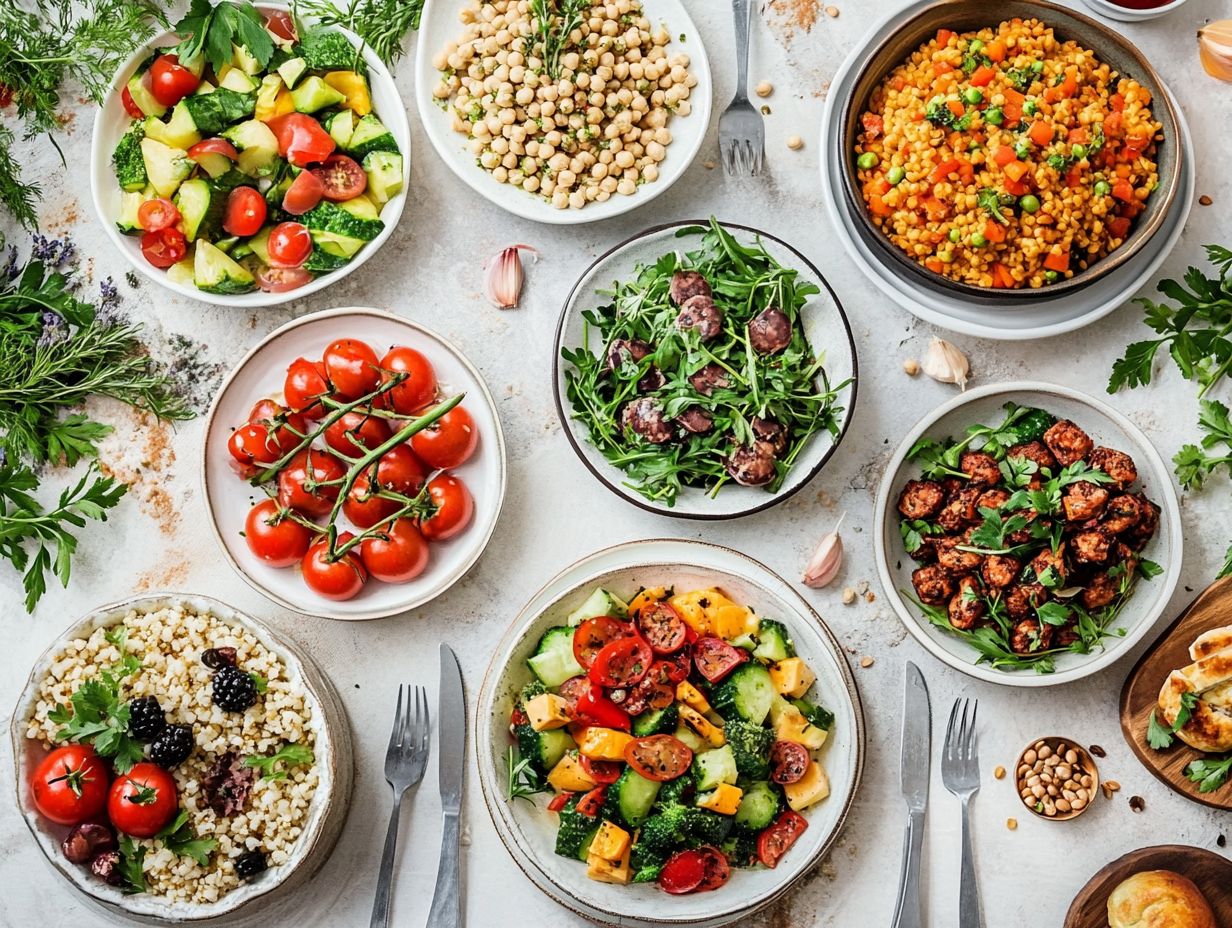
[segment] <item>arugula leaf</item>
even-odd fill
[[[1186,778],[1198,784],[1200,793],[1207,793],[1212,792],[1224,785],[1232,774],[1232,755],[1219,760],[1215,760],[1207,758],[1198,759],[1190,763],[1185,769]]]
[[[122,892],[127,895],[140,894],[148,891],[144,876],[144,859],[146,852],[146,847],[137,844],[127,835],[122,835],[119,842],[120,861],[118,866],[122,881]]]
[[[191,857],[201,868],[208,865],[210,854],[218,847],[218,841],[213,838],[198,838],[190,825],[188,811],[182,809],[173,820],[166,825],[154,838],[161,840],[166,848],[179,856]]]
[[[242,47],[263,67],[267,66],[274,53],[274,40],[266,28],[264,19],[251,3],[222,0],[212,7],[209,0],[192,0],[188,13],[174,26],[175,33],[183,38],[174,49],[181,61],[194,59],[202,55],[215,70],[232,62],[233,54],[232,43]]]
[[[244,766],[261,769],[260,779],[279,780],[288,777],[290,766],[306,766],[316,762],[311,748],[295,743],[287,743],[274,754],[267,757],[252,754],[244,758]]]

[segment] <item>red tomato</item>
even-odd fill
[[[661,870],[658,879],[659,887],[669,894],[686,894],[694,891],[701,885],[706,875],[706,858],[697,850],[684,850],[676,853],[669,858]]]
[[[275,37],[288,41],[296,41],[296,34],[294,24],[290,14],[281,10],[260,10],[261,14],[265,19],[267,28]]]
[[[340,397],[349,400],[358,399],[376,390],[380,379],[377,356],[368,344],[358,339],[344,338],[333,342],[326,348],[323,357],[326,375]]]
[[[472,456],[477,446],[479,436],[472,417],[463,407],[456,406],[427,428],[411,436],[411,445],[417,456],[431,467],[439,469],[457,468]]]
[[[126,85],[122,91],[121,97],[122,105],[128,116],[134,119],[144,119],[146,114],[137,106],[130,93]],[[3,105],[7,106],[7,102]]]
[[[181,214],[177,207],[167,198],[157,197],[149,200],[142,202],[138,209],[138,223],[142,229],[148,232],[154,232],[173,226],[181,220]]]
[[[298,358],[288,367],[284,385],[284,397],[289,407],[300,412],[306,418],[315,420],[323,417],[326,411],[323,405],[319,401],[320,397],[332,395],[332,389],[329,384],[322,361],[313,362],[303,358]]]
[[[290,113],[270,119],[267,124],[278,140],[280,155],[298,167],[306,167],[311,164],[324,161],[334,150],[336,146],[334,139],[325,132],[318,121],[312,117],[301,113]]]
[[[692,669],[692,662],[691,649],[687,646],[670,655],[665,655],[662,661],[658,662],[666,664],[667,670],[674,685],[687,679]]]
[[[235,460],[244,465],[272,464],[295,448],[302,440],[306,425],[302,416],[292,413],[271,402],[269,406],[260,404],[254,409],[249,422],[235,430],[228,441],[228,449]]]
[[[98,816],[106,806],[109,782],[108,768],[92,748],[86,745],[70,744],[54,750],[41,760],[34,772],[31,783],[34,803],[40,814],[52,822],[62,825],[75,825]]]
[[[576,715],[579,721],[591,723],[598,726],[628,732],[631,727],[630,716],[608,698],[600,686],[589,684],[589,688],[578,696],[576,706]]]
[[[548,811],[560,813],[568,803],[574,794],[571,792],[562,792],[553,797],[547,807]]]
[[[196,90],[201,80],[189,70],[180,65],[178,57],[174,54],[161,54],[155,60],[149,70],[152,94],[159,103],[168,107],[174,106],[184,97]]]
[[[758,840],[758,856],[762,864],[771,869],[775,868],[780,859],[794,844],[807,828],[807,821],[796,812],[788,810],[783,812],[775,822],[761,833]]]
[[[634,686],[648,674],[653,660],[653,653],[645,641],[637,637],[629,637],[608,643],[598,652],[588,670],[588,674],[593,683],[610,688]]]
[[[583,695],[590,692],[592,685],[586,675],[578,675],[563,682],[558,688],[558,694],[566,703],[571,716],[577,716],[578,702]]]
[[[278,502],[285,508],[292,508],[309,516],[318,517],[329,514],[340,492],[337,482],[345,476],[346,468],[338,458],[327,452],[310,448],[296,455],[278,475]]]
[[[385,394],[394,411],[408,416],[418,411],[433,401],[437,392],[437,381],[433,367],[426,357],[415,349],[404,346],[395,346],[389,350],[380,362],[382,383],[389,383],[393,374],[403,373],[408,376]]]
[[[429,558],[429,547],[412,519],[400,518],[382,532],[383,536],[371,536],[361,543],[363,563],[372,576],[387,583],[405,583],[420,575],[427,566]]]
[[[262,265],[255,273],[256,283],[262,291],[275,293],[286,292],[300,288],[315,279],[312,273],[301,268],[275,268]]]
[[[620,762],[614,761],[593,760],[585,755],[579,755],[583,769],[592,780],[601,785],[609,785],[615,783],[619,778],[622,772],[623,766]]]
[[[408,496],[414,496],[421,490],[428,477],[428,471],[406,444],[397,445],[380,458],[377,470],[377,481],[383,487]]]
[[[313,241],[306,227],[299,222],[282,222],[271,229],[268,241],[269,263],[273,268],[296,268],[303,264],[312,252]]]
[[[661,734],[634,739],[627,744],[624,751],[625,760],[635,772],[647,779],[659,782],[665,782],[678,778],[688,771],[693,761],[693,752],[689,747],[672,735]]]
[[[698,671],[708,682],[715,683],[720,681],[738,666],[748,660],[748,653],[742,649],[738,649],[719,638],[713,637],[702,637],[693,645],[693,659]]]
[[[324,186],[319,178],[312,171],[302,171],[294,180],[284,195],[282,207],[287,213],[298,216],[302,215],[317,206],[324,195]]]
[[[603,647],[612,642],[633,634],[631,628],[626,624],[610,616],[598,616],[583,621],[575,631],[573,641],[573,650],[576,661],[586,670],[592,665],[595,657]]]
[[[221,138],[210,138],[194,144],[186,151],[190,160],[197,161],[201,155],[212,154],[220,154],[234,161],[238,161],[238,153],[231,141]]]
[[[771,780],[781,785],[788,785],[800,781],[804,776],[811,762],[807,749],[801,744],[785,740],[778,740],[773,743],[770,759],[772,767]]]
[[[187,250],[187,241],[183,233],[174,228],[164,228],[157,231],[144,233],[141,239],[141,248],[144,256],[151,265],[163,269],[167,268],[183,259]]]
[[[313,168],[312,172],[322,184],[324,198],[331,201],[338,202],[349,200],[363,193],[367,185],[367,176],[363,169],[355,160],[344,154],[335,153],[329,156],[320,167]]]
[[[656,660],[652,666],[650,672],[632,689],[623,707],[634,716],[648,709],[655,710],[663,709],[675,702],[675,690],[677,682],[674,678],[674,665],[668,661]]]
[[[710,845],[705,845],[696,849],[703,857],[705,872],[702,882],[697,888],[698,892],[712,891],[721,887],[730,879],[731,873],[730,865],[726,856],[721,850]]]
[[[606,798],[607,786],[599,786],[582,795],[574,809],[579,813],[589,817],[596,817],[601,810]]]
[[[121,832],[139,838],[153,838],[178,812],[178,793],[174,779],[168,772],[151,763],[142,762],[135,765],[126,773],[116,778],[110,789],[107,805],[108,816],[113,826]]]
[[[372,486],[369,470],[360,474],[353,484],[343,505],[343,513],[357,527],[365,529],[372,527],[389,517],[401,507],[397,501],[376,495],[377,489]]]
[[[251,236],[258,232],[266,219],[268,209],[265,199],[254,187],[240,186],[233,189],[229,195],[223,227],[229,234],[239,236]]]
[[[330,600],[341,601],[351,599],[361,591],[368,578],[367,571],[357,551],[353,548],[340,558],[331,561],[328,556],[329,547],[328,540],[323,539],[310,546],[301,563],[302,574],[306,585],[317,594]],[[340,546],[354,537],[353,533],[339,533],[336,543]]]
[[[307,551],[311,540],[309,529],[288,516],[273,499],[267,499],[255,505],[246,518],[245,529],[245,539],[250,551],[269,566],[277,568],[289,567],[299,562]]]
[[[656,602],[646,606],[639,613],[638,622],[643,635],[654,651],[659,654],[669,654],[679,650],[686,644],[688,626],[672,606],[665,602]]]
[[[432,541],[443,541],[454,537],[463,531],[471,520],[474,510],[474,501],[464,484],[457,477],[448,474],[434,477],[428,484],[428,493],[433,503],[437,508],[435,514],[421,521],[421,530],[426,538]]]
[[[348,412],[327,427],[324,434],[325,441],[332,449],[342,455],[357,458],[378,447],[391,437],[390,427],[383,419],[356,409]]]

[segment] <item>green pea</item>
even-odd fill
[[[981,51],[985,47],[985,43],[983,40],[976,38],[971,41],[969,45],[969,53],[975,54]]]
[[[1055,282],[1060,279],[1060,273],[1054,270],[1047,270],[1044,275],[1046,281],[1050,283]]]
[[[952,263],[954,260],[954,255],[952,251],[948,249],[938,252],[937,258],[944,264]]]
[[[1040,200],[1034,195],[1028,194],[1021,197],[1018,202],[1019,206],[1024,212],[1031,213],[1037,212],[1040,208]]]
[[[960,231],[956,228],[952,228],[948,234],[949,241],[956,243],[960,241]]]
[[[982,91],[975,87],[969,87],[963,93],[963,99],[967,104],[976,105],[983,102],[984,96]]]
[[[1071,155],[1074,160],[1081,161],[1088,155],[1087,147],[1081,144],[1074,144],[1071,149]]]
[[[863,170],[870,170],[874,168],[878,165],[880,160],[877,154],[873,152],[865,152],[858,157],[857,162],[858,167]]]
[[[986,123],[995,126],[1001,126],[1004,121],[1004,116],[1002,108],[993,106],[986,110],[984,114],[984,119]]]
[[[1105,197],[1111,194],[1111,186],[1107,181],[1101,180],[1094,185],[1094,193],[1096,196]]]
[[[1042,73],[1044,69],[1044,62],[1041,60],[1037,60],[1031,63],[1031,71],[1036,74]]]
[[[1015,156],[1021,160],[1027,159],[1032,151],[1031,144],[1028,140],[1024,139],[1018,142],[1015,147]]]
[[[973,247],[980,248],[984,247],[987,243],[987,239],[983,233],[977,232],[972,235],[970,242]]]
[[[1033,99],[1028,99],[1024,104],[1023,110],[1025,115],[1035,115],[1038,111],[1038,103]]]
[[[896,186],[904,180],[906,175],[905,169],[900,166],[894,166],[887,172],[887,179],[889,183]]]

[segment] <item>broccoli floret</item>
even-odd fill
[[[726,838],[732,827],[733,821],[732,817],[718,814],[708,810],[694,807],[688,810],[685,825],[686,836],[695,844],[701,844],[718,845]]]
[[[517,698],[517,705],[524,709],[526,704],[532,699],[547,692],[547,688],[541,681],[536,678],[532,678],[522,689]]]
[[[650,845],[639,838],[633,845],[630,855],[630,865],[635,874],[633,882],[651,882],[657,879],[658,874],[669,855],[669,850]]]
[[[671,850],[685,842],[687,838],[685,827],[692,807],[672,803],[665,807],[662,812],[652,816],[643,824],[639,834],[638,846],[643,847],[646,852],[661,853],[665,855]]]
[[[555,847],[555,854],[573,859],[584,859],[583,851],[598,828],[598,819],[579,814],[576,810],[578,797],[574,796],[559,812],[559,827]]]
[[[732,866],[739,867],[749,867],[755,865],[758,861],[757,849],[758,839],[758,832],[733,832],[720,844],[720,849],[727,857]]]
[[[141,141],[144,136],[144,130],[141,124],[137,123],[122,137],[113,152],[112,161],[115,174],[120,187],[126,191],[140,191],[145,187],[148,181],[143,155],[141,149]]]
[[[682,776],[664,783],[660,790],[656,799],[656,804],[661,808],[666,808],[671,805],[690,805],[690,793],[693,788],[692,778],[688,776]]]
[[[769,757],[774,738],[772,730],[737,719],[728,722],[724,730],[728,743],[731,747],[739,774],[750,779],[763,780],[769,777]]]
[[[303,58],[309,70],[364,69],[364,63],[357,50],[341,33],[327,28],[308,30],[302,38],[297,51],[298,55]]]
[[[636,871],[633,876],[631,882],[635,884],[657,882],[662,869],[662,863],[641,868]]]

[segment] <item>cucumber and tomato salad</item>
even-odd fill
[[[243,45],[234,45],[231,60],[219,67],[207,63],[202,53],[181,62],[177,47],[157,51],[141,64],[122,90],[120,103],[133,122],[112,153],[112,164],[122,196],[117,225],[122,233],[139,236],[144,258],[175,280],[215,294],[292,290],[343,266],[385,229],[380,211],[403,187],[403,154],[374,109],[362,59],[343,35],[328,28],[310,28],[300,38],[286,13],[263,13],[274,50],[264,64]]]
[[[714,890],[728,881],[733,867],[776,866],[808,827],[802,812],[829,796],[829,783],[817,754],[824,745],[834,716],[807,699],[816,677],[796,652],[786,628],[711,589],[677,593],[664,589],[643,589],[627,604],[611,591],[597,589],[560,625],[546,630],[527,662],[533,677],[515,700],[511,722],[517,752],[540,783],[556,792],[547,809],[560,815],[556,854],[585,861],[589,878],[615,884],[654,882],[669,894]]]

